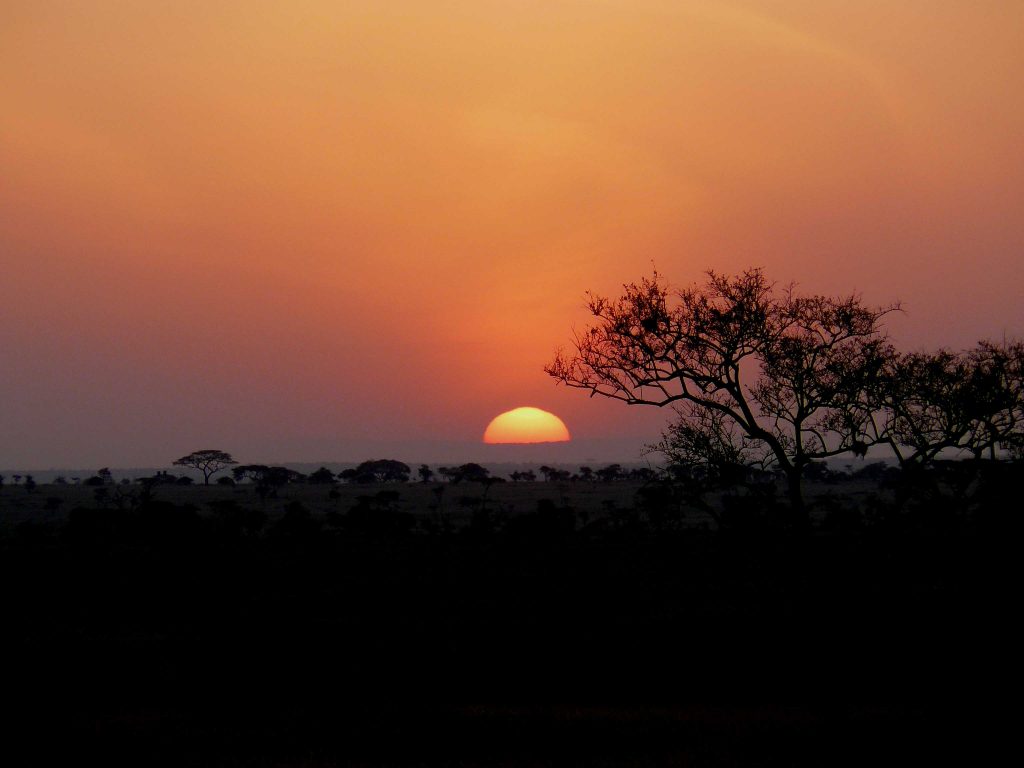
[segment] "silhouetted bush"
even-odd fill
[[[550,499],[538,499],[536,511],[522,514],[509,518],[505,525],[505,533],[510,537],[523,540],[542,540],[563,539],[572,535],[576,528],[576,514],[573,508],[563,504],[559,505]]]
[[[452,476],[452,482],[484,482],[489,479],[489,470],[476,463],[468,463],[460,465],[456,468]]]
[[[177,549],[193,545],[199,540],[201,533],[201,521],[196,507],[190,504],[178,505],[163,500],[152,500],[119,519],[126,522],[133,530],[137,531],[145,542],[158,548]]]
[[[539,470],[544,477],[545,482],[563,482],[571,479],[571,472],[568,470],[561,469],[544,465],[539,468]]]
[[[292,501],[285,505],[283,516],[272,526],[271,533],[278,537],[296,539],[307,539],[313,537],[320,529],[321,522],[313,518],[308,509],[298,501]]]
[[[397,506],[401,496],[397,491],[380,491],[373,495],[362,495],[357,497],[357,502],[344,517],[344,528],[349,532],[380,537],[389,537],[405,535],[412,529],[416,521],[413,515],[399,510]]]
[[[722,509],[720,515],[720,525],[724,530],[749,533],[781,529],[786,522],[786,510],[778,498],[774,484],[748,485],[741,491],[724,494],[721,499]]]
[[[340,479],[361,484],[396,482],[401,483],[408,482],[411,472],[410,467],[402,462],[388,459],[364,461],[354,469],[345,470],[338,475]]]
[[[816,505],[818,511],[823,513],[823,518],[821,526],[823,530],[837,532],[849,532],[861,530],[864,526],[864,517],[862,512],[854,505],[839,498],[830,495],[823,498],[819,498]]]
[[[308,482],[311,484],[333,484],[337,482],[333,472],[324,467],[320,467],[319,469],[311,473],[308,477]]]
[[[263,510],[243,507],[234,499],[213,500],[208,505],[212,511],[215,524],[224,532],[232,536],[253,536],[258,534],[266,524],[266,514]]]
[[[665,530],[679,527],[685,516],[685,507],[689,497],[681,483],[666,478],[661,480],[648,482],[635,493],[635,503],[638,510],[646,519],[653,530]]]

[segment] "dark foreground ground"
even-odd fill
[[[619,487],[606,515],[577,514],[585,504],[568,485],[549,498],[543,484],[505,493],[506,508],[462,502],[457,525],[422,504],[435,496],[379,497],[394,488],[364,488],[363,498],[289,506],[289,496],[261,503],[240,493],[218,504],[220,490],[197,488],[116,505],[75,498],[34,514],[37,500],[72,492],[39,487],[28,506],[23,488],[0,491],[0,581],[3,585],[4,764],[42,764],[95,757],[107,764],[224,766],[443,765],[797,766],[919,764],[940,759],[984,764],[1010,720],[999,694],[1011,691],[1020,539],[1014,488],[1003,474],[1001,484],[972,485],[970,498],[928,494],[898,504],[883,494],[869,503],[838,487],[811,531],[791,531],[759,500],[722,530],[685,511],[631,507],[634,491]]]

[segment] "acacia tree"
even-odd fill
[[[209,477],[227,467],[239,463],[228,453],[220,450],[210,449],[205,449],[193,452],[174,461],[173,465],[196,469],[202,472],[204,477],[204,484],[209,485]]]
[[[888,442],[902,467],[930,464],[943,451],[965,453],[978,460],[986,455],[994,460],[1000,447],[1016,457],[1024,443],[1024,343],[997,343],[982,341],[973,350],[957,353],[942,349],[932,353],[916,352],[892,358],[887,367],[881,401],[867,409],[872,414],[865,418],[873,433]]]
[[[408,482],[411,471],[410,467],[402,462],[391,459],[381,459],[364,461],[355,468],[339,473],[339,477],[344,480],[365,484],[372,483],[399,482]]]
[[[799,296],[791,286],[779,290],[756,268],[732,277],[709,271],[705,284],[675,291],[657,274],[626,286],[618,300],[588,294],[588,307],[596,323],[575,336],[573,352],[560,352],[544,370],[560,383],[632,405],[675,406],[676,416],[657,447],[673,461],[691,464],[757,464],[776,467],[785,474],[793,516],[798,523],[807,522],[802,490],[802,472],[811,462],[850,451],[863,455],[871,443],[879,442],[849,410],[851,404],[877,401],[882,369],[894,353],[881,329],[881,319],[899,306],[869,307],[858,297]]]

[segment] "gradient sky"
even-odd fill
[[[668,413],[603,402],[554,385],[540,368],[585,320],[583,291],[612,292],[656,267],[677,284],[699,280],[703,270],[763,266],[773,278],[819,292],[861,291],[872,302],[904,301],[907,312],[889,324],[902,346],[967,346],[980,337],[1024,336],[1024,98],[1024,4],[1017,0],[769,0],[317,1],[203,0],[3,0],[0,17],[0,467],[163,465],[193,448],[218,447],[249,461],[359,459],[371,440],[411,446],[478,440],[491,417],[517,405],[535,405],[560,415],[576,439],[653,439]]]

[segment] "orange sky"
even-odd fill
[[[192,449],[218,446],[248,460],[357,459],[365,442],[474,441],[492,416],[518,405],[536,405],[559,414],[576,438],[653,439],[667,414],[592,400],[553,385],[540,369],[578,323],[585,289],[608,292],[648,271],[652,261],[676,283],[699,279],[703,270],[763,265],[774,278],[826,293],[860,289],[870,301],[903,300],[908,310],[891,328],[903,345],[966,345],[983,336],[1024,335],[1024,98],[1024,5],[1017,0],[834,0],[357,1],[174,0],[66,2],[4,0],[0,16],[0,467],[163,464]]]

